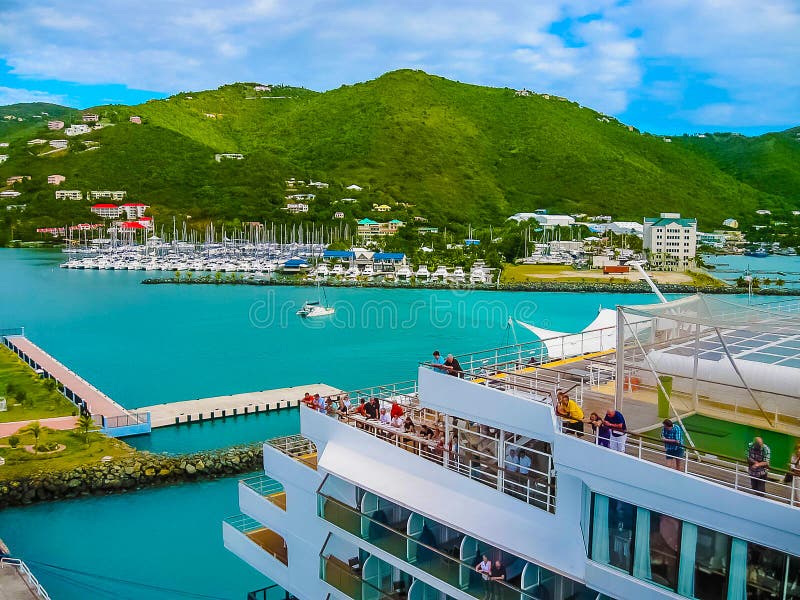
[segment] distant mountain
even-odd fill
[[[767,207],[776,215],[800,208],[800,141],[795,130],[744,139],[731,134],[666,138],[642,133],[606,115],[556,96],[541,94],[518,95],[514,90],[469,85],[406,69],[385,74],[375,80],[322,93],[287,87],[258,88],[254,83],[238,83],[210,91],[186,93],[132,107],[117,105],[94,108],[111,127],[72,139],[68,150],[42,156],[21,142],[12,144],[9,161],[0,166],[0,178],[21,174],[34,176],[30,183],[17,184],[29,205],[16,231],[28,231],[39,222],[91,219],[87,203],[56,202],[44,178],[53,173],[66,175],[65,189],[127,189],[131,198],[153,205],[157,219],[190,214],[194,223],[205,219],[253,221],[286,219],[284,180],[293,177],[330,182],[330,189],[317,191],[306,218],[329,223],[335,210],[344,210],[348,221],[365,216],[407,220],[424,216],[432,226],[464,227],[467,223],[500,224],[513,212],[547,208],[552,212],[603,214],[634,220],[666,210],[698,217],[703,228],[717,226],[728,216],[747,222],[758,208]],[[0,115],[27,108],[58,114],[38,105],[0,106]],[[39,123],[25,135],[49,138],[60,137]],[[244,160],[215,162],[214,154],[224,152],[244,153]],[[379,215],[372,213],[372,204],[389,204],[393,212]],[[353,194],[344,187],[355,182],[365,190]],[[132,114],[143,118],[142,126],[128,122]],[[356,203],[334,203],[347,196],[356,196]],[[96,142],[97,148],[89,151],[84,141]],[[76,116],[76,111],[60,107],[66,115]]]

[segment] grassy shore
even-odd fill
[[[53,380],[41,380],[32,369],[5,346],[0,345],[0,397],[5,397],[7,402],[7,410],[0,413],[0,422],[9,422],[27,420],[36,420],[54,417],[76,415],[78,411],[76,407],[59,393]]]
[[[34,435],[29,432],[18,432],[19,442],[17,448],[10,448],[9,437],[0,438],[0,454],[5,460],[5,464],[0,467],[0,481],[28,477],[41,472],[67,471],[80,466],[98,462],[106,455],[116,458],[134,455],[136,451],[123,442],[96,432],[89,432],[87,444],[79,431],[57,431],[44,428],[38,440],[40,446],[50,444],[66,448],[57,452],[42,452],[32,453],[23,447],[34,445]]]
[[[505,264],[500,283],[527,283],[540,282],[589,284],[598,283],[624,286],[638,283],[643,280],[640,274],[634,270],[628,273],[603,275],[602,270],[576,270],[569,266],[561,265],[527,265]],[[669,284],[718,287],[725,284],[715,278],[706,274],[692,271],[682,272],[656,272],[649,273],[656,283]]]

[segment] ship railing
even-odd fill
[[[276,584],[272,584],[272,585],[256,590],[247,593],[247,600],[289,600],[295,598],[288,591]]]
[[[402,382],[388,384],[351,390],[346,393],[346,399],[353,405],[357,405],[361,399],[369,400],[372,398],[377,398],[383,400],[396,402],[402,406],[407,407],[415,407],[419,405],[418,396],[418,388],[416,379]]]
[[[0,561],[0,568],[15,568],[20,575],[25,579],[30,590],[38,596],[42,600],[52,600],[47,592],[30,570],[24,561],[15,558],[3,557]]]
[[[604,338],[616,330],[616,325],[582,332],[573,333],[517,344],[508,345],[474,352],[455,355],[464,370],[471,372],[483,370],[489,371],[507,370],[521,364],[527,366],[538,366],[552,361],[566,359],[599,352],[614,350],[616,335],[612,344],[604,344]],[[557,349],[556,358],[550,358],[547,347]]]
[[[268,445],[313,469],[316,470],[316,465],[317,449],[315,444],[310,440],[300,434],[291,435],[273,438],[266,441]]]
[[[526,445],[505,441],[501,446],[499,430],[494,430],[492,435],[483,432],[485,427],[473,430],[458,426],[462,420],[422,407],[417,414],[419,418],[412,418],[416,427],[423,425],[439,430],[441,441],[410,433],[373,419],[367,419],[351,412],[344,416],[332,411],[327,415],[396,447],[435,463],[472,480],[495,489],[550,513],[555,511],[556,480],[551,455]],[[513,471],[514,466],[508,463],[506,455],[511,448],[524,450],[531,458],[531,465],[526,472]],[[448,439],[455,437],[454,443]],[[315,410],[306,406],[307,410]]]
[[[16,328],[0,328],[0,339],[3,339],[8,336],[20,336],[24,337],[25,333],[24,332],[24,327],[20,327]]]
[[[226,517],[223,521],[240,532],[274,558],[285,565],[287,564],[286,546],[283,538],[273,531],[268,528],[258,521],[244,514],[240,514]],[[282,543],[282,547],[277,548],[255,538],[252,535],[258,532],[270,532],[276,539],[271,541],[278,541]]]
[[[800,496],[795,497],[792,484],[786,482],[787,471],[770,467],[765,482],[765,491],[761,492],[753,489],[747,463],[732,457],[690,446],[684,446],[684,456],[678,459],[677,470],[686,475],[706,480],[745,493],[795,507],[800,507]],[[638,459],[667,467],[666,461],[675,457],[668,456],[661,441],[628,432],[625,453]],[[601,445],[601,440],[595,432],[584,432],[580,438],[590,444]],[[575,431],[562,424],[562,433],[575,436]]]

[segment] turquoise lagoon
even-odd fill
[[[506,325],[509,316],[555,330],[578,331],[592,320],[598,307],[655,302],[653,295],[532,293],[341,289],[329,290],[327,299],[338,307],[334,319],[309,323],[295,316],[294,311],[315,292],[307,288],[230,286],[141,286],[142,272],[75,271],[57,268],[63,256],[56,251],[0,250],[0,328],[24,325],[30,338],[126,407],[320,382],[348,389],[414,378],[418,361],[427,359],[433,349],[456,353],[502,345],[515,339]],[[269,583],[222,548],[221,519],[238,512],[235,478],[113,496],[46,504],[0,512],[0,535],[17,555],[27,560],[55,599],[74,600],[92,597],[139,598],[183,597],[106,579],[97,579],[40,566],[46,564],[181,591],[194,597],[243,599],[246,593]],[[258,440],[298,431],[298,411],[287,411],[165,429],[131,443],[155,452],[181,452]],[[534,338],[517,327],[520,343]],[[87,582],[103,590],[88,591]]]

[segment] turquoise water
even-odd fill
[[[718,269],[711,271],[715,276],[727,281],[734,281],[748,269],[756,276],[762,279],[768,277],[774,280],[781,277],[786,283],[786,287],[800,287],[800,256],[792,257],[788,256],[772,255],[762,258],[734,255],[724,255],[703,257],[705,262],[712,265],[717,265]]]
[[[269,581],[222,547],[221,519],[239,512],[237,505],[236,479],[224,479],[118,495],[42,504],[21,509],[10,509],[0,512],[0,535],[16,555],[26,560],[54,600],[84,600],[101,598],[162,600],[191,597],[48,568],[44,564],[196,594],[209,598],[244,600],[247,592],[266,586]]]
[[[0,250],[0,328],[25,325],[27,336],[126,407],[318,382],[348,389],[414,378],[418,361],[427,359],[433,349],[456,353],[497,346],[514,341],[506,327],[509,315],[547,328],[577,332],[592,320],[598,307],[655,302],[652,295],[622,295],[339,289],[330,291],[327,298],[337,306],[336,318],[321,322],[302,321],[293,313],[311,294],[306,288],[227,286],[140,286],[143,273],[60,270],[61,253],[25,250]],[[0,535],[17,555],[29,562],[55,599],[64,600],[111,597],[141,599],[179,597],[104,579],[101,584],[110,593],[86,590],[84,577],[69,583],[43,563],[220,598],[242,599],[246,591],[265,586],[267,581],[222,548],[221,519],[238,511],[235,478],[121,495],[48,504],[0,512]],[[159,452],[182,452],[268,438],[298,431],[298,411],[286,411],[159,430],[149,436],[131,440],[136,446]],[[531,341],[534,336],[517,327],[519,341]]]

